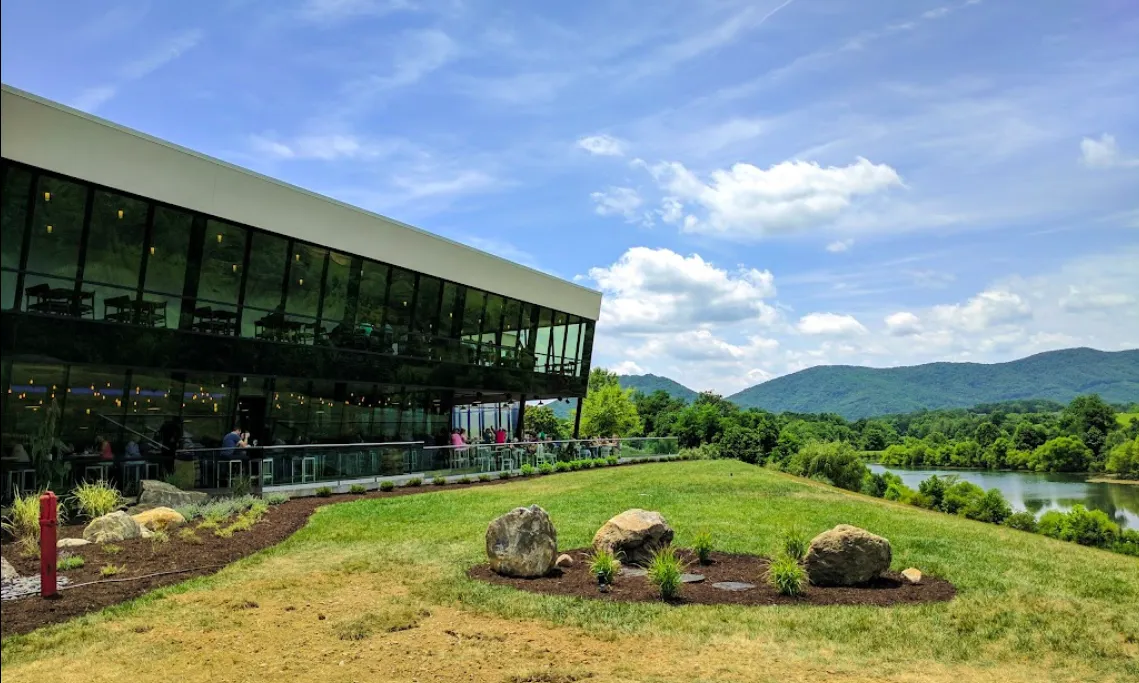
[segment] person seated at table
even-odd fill
[[[467,441],[465,435],[465,429],[453,429],[451,437],[451,445],[456,448],[461,448],[467,446]]]
[[[242,448],[246,445],[243,438],[243,434],[240,427],[236,426],[222,438],[222,448],[221,455],[224,457],[233,457],[235,453],[236,449]]]
[[[125,448],[125,457],[129,460],[136,460],[142,458],[138,442],[132,439],[127,444]]]
[[[101,435],[96,437],[96,443],[98,450],[100,459],[104,461],[110,461],[114,459],[114,455],[110,441],[105,439]]]
[[[506,443],[506,431],[500,427],[494,432],[494,444],[502,444]]]

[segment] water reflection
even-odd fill
[[[933,475],[955,475],[985,489],[998,488],[1015,510],[1027,510],[1038,516],[1048,510],[1069,510],[1074,504],[1081,504],[1090,509],[1102,510],[1123,528],[1139,529],[1139,486],[1111,483],[1087,483],[1085,475],[1056,473],[1000,472],[928,469],[904,469],[871,465],[873,472],[891,471],[899,475],[907,486],[916,489],[921,481]]]

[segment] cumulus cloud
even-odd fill
[[[635,361],[625,360],[610,367],[609,369],[613,372],[619,375],[636,375],[645,374],[645,372]]]
[[[917,315],[911,312],[905,311],[900,311],[887,316],[885,320],[886,329],[889,334],[895,336],[909,336],[917,334],[921,332],[921,322]]]
[[[615,187],[611,186],[605,190],[591,193],[591,198],[595,205],[595,212],[601,216],[615,215],[623,217],[627,222],[645,222],[646,218],[640,210],[644,202],[641,196],[635,189],[626,187]]]
[[[1109,309],[1136,304],[1137,300],[1134,295],[1121,292],[1107,292],[1092,288],[1074,286],[1069,286],[1068,294],[1059,300],[1060,307],[1069,312],[1077,312]]]
[[[741,267],[733,271],[716,267],[697,254],[685,256],[664,248],[634,247],[625,252],[617,262],[608,267],[592,268],[588,275],[604,293],[600,323],[614,331],[669,332],[714,324],[749,322],[772,324],[778,317],[777,311],[763,300],[776,296],[774,277],[769,271]]]
[[[1030,306],[1021,296],[1011,291],[994,289],[984,291],[962,304],[942,305],[933,307],[931,314],[937,321],[954,328],[969,331],[982,331],[994,326],[1014,323],[1031,317],[1032,313]]]
[[[902,183],[899,174],[888,165],[872,163],[861,157],[855,163],[841,167],[821,167],[816,163],[789,160],[764,170],[748,163],[737,163],[730,168],[713,171],[706,182],[679,162],[665,162],[648,168],[666,195],[662,215],[667,214],[667,221],[678,225],[683,231],[743,240],[813,228],[832,222],[851,206],[857,197],[877,194]]]
[[[400,150],[405,145],[396,141],[381,141],[367,140],[351,134],[315,134],[298,136],[291,138],[280,138],[270,135],[255,135],[250,137],[250,147],[258,154],[275,159],[300,160],[309,159],[327,161],[346,159],[368,159],[386,156]]]
[[[1081,152],[1081,164],[1091,168],[1132,167],[1139,166],[1139,158],[1127,158],[1121,154],[1114,136],[1107,134],[1103,134],[1098,139],[1084,137],[1080,143]]]
[[[624,155],[626,147],[626,143],[622,140],[606,134],[599,134],[581,137],[577,141],[577,147],[597,156],[620,156]]]
[[[800,318],[797,327],[798,331],[807,335],[819,335],[846,336],[866,334],[869,330],[853,316],[830,313],[810,313]]]
[[[840,253],[848,251],[853,246],[854,242],[854,238],[849,238],[845,239],[833,241],[826,245],[826,251],[833,253]]]

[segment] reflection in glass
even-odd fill
[[[155,206],[144,288],[144,306],[152,309],[152,303],[164,302],[165,326],[175,328],[179,327],[181,308],[181,299],[184,289],[193,218],[191,214],[162,206]]]
[[[18,270],[27,216],[27,209],[33,174],[25,169],[5,164],[3,186],[0,196],[0,240],[2,260],[0,264],[4,270],[2,274],[2,308],[7,309],[13,308],[17,275],[12,271]]]
[[[85,264],[83,274],[84,290],[90,289],[94,294],[95,317],[125,323],[134,323],[139,308],[136,303],[146,229],[148,206],[145,202],[99,190],[94,192]],[[148,315],[145,322],[154,322]]]

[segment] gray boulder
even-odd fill
[[[184,491],[164,482],[155,480],[141,480],[140,485],[140,493],[138,501],[139,508],[145,506],[175,508],[182,506],[204,503],[209,496],[202,492]]]
[[[83,531],[83,539],[96,543],[111,543],[140,538],[142,534],[141,527],[138,522],[124,511],[116,511],[92,520]]]
[[[13,581],[20,578],[20,576],[16,569],[11,565],[7,559],[0,557],[0,579],[6,582]]]
[[[650,560],[654,551],[670,544],[674,536],[673,530],[659,512],[636,509],[630,509],[612,518],[598,530],[593,540],[593,547],[598,550],[605,549],[615,554],[622,563],[645,564]]]
[[[546,511],[535,504],[527,508],[520,507],[495,519],[489,525],[486,534],[486,550],[492,570],[506,576],[530,578],[544,576],[553,568],[557,554],[557,534]]]
[[[57,549],[74,549],[88,545],[92,542],[82,538],[61,538],[57,540]]]
[[[887,539],[870,533],[860,528],[848,525],[840,525],[818,535],[811,541],[805,561],[806,570],[811,583],[820,586],[847,586],[861,584],[878,577],[889,569],[892,557],[891,545]]]

